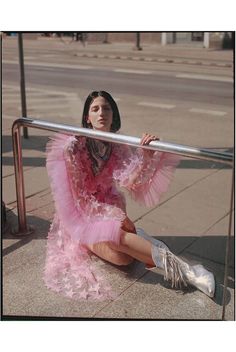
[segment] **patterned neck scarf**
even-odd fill
[[[89,154],[92,161],[92,165],[93,171],[95,175],[99,173],[101,171],[105,164],[109,159],[111,154],[112,148],[111,143],[94,139],[88,138],[86,143]]]

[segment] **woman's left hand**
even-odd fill
[[[145,132],[142,136],[140,143],[142,145],[147,145],[151,143],[149,142],[161,140],[157,136],[146,133]],[[154,150],[151,150],[143,149],[143,151],[146,155],[150,155],[151,156],[154,152]]]
[[[157,136],[146,133],[144,133],[141,139],[140,144],[142,145],[146,145],[150,144],[151,141],[160,140],[158,136],[157,138]]]

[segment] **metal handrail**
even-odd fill
[[[108,132],[96,131],[91,129],[85,128],[80,128],[64,124],[60,124],[52,122],[42,120],[38,120],[29,118],[20,118],[13,123],[12,129],[19,128],[15,126],[23,126],[30,127],[57,132],[60,132],[68,134],[85,136],[111,142],[130,145],[130,146],[141,147],[146,149],[163,151],[203,160],[207,160],[212,161],[233,165],[233,154],[225,152],[218,152],[207,149],[165,142],[159,141],[152,141],[149,145],[145,146],[140,146],[140,138],[113,133]]]
[[[17,201],[18,219],[18,228],[16,232],[19,235],[25,235],[33,232],[31,227],[27,226],[26,217],[25,197],[23,171],[22,157],[21,138],[20,129],[22,126],[36,128],[56,132],[61,132],[67,134],[79,136],[85,136],[115,143],[124,144],[132,146],[139,147],[146,149],[168,152],[184,156],[198,159],[218,162],[230,165],[232,166],[234,176],[234,158],[232,153],[228,153],[216,152],[211,150],[159,141],[152,141],[149,145],[143,146],[140,145],[141,138],[122,135],[114,133],[97,131],[85,128],[79,128],[68,125],[22,117],[14,121],[12,128],[13,150]],[[232,202],[234,189],[232,184],[231,196],[230,213],[225,264],[224,287],[223,310],[222,319],[224,319],[225,313],[225,302],[227,283],[227,276],[229,261],[229,248],[231,229],[232,216],[233,200]]]
[[[140,138],[122,135],[114,133],[98,131],[86,128],[80,128],[64,124],[60,124],[52,122],[21,117],[13,122],[12,129],[14,160],[15,169],[16,187],[17,201],[18,215],[19,233],[24,234],[28,232],[26,220],[25,198],[22,159],[21,139],[20,130],[20,126],[29,127],[75,135],[79,136],[80,135],[88,137],[116,143],[125,144],[146,149],[163,151],[203,160],[218,161],[216,162],[225,163],[231,165],[233,164],[233,154],[217,152],[205,149],[158,141],[154,141],[146,146],[140,146]]]

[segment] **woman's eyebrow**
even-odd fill
[[[104,104],[99,104],[91,106],[91,108],[93,108],[101,106],[106,107],[110,107],[110,104],[106,103]]]

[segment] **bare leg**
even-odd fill
[[[182,259],[174,255],[165,244],[161,246],[159,244],[155,245],[143,238],[133,233],[123,231],[121,236],[120,245],[116,245],[110,242],[104,242],[99,244],[105,246],[105,250],[98,247],[96,249],[94,244],[91,249],[96,254],[106,260],[118,265],[126,265],[132,262],[133,257],[134,258],[146,264],[151,267],[164,269],[164,279],[172,282],[172,287],[177,287],[183,284],[185,286],[189,284],[194,286],[209,296],[213,298],[215,290],[215,282],[213,274],[205,269],[202,265],[191,265]]]
[[[120,252],[125,253],[134,258],[149,265],[154,266],[155,266],[155,263],[153,262],[151,250],[152,244],[148,241],[140,237],[133,233],[127,232],[123,232],[121,236],[121,242],[119,246],[116,245],[112,243],[109,243],[110,248]]]
[[[102,242],[87,246],[92,252],[101,258],[106,260],[114,264],[119,265],[127,265],[131,263],[135,259],[140,261],[151,266],[156,266],[152,259],[151,250],[151,243],[144,239],[133,233],[127,232],[123,232],[121,236],[121,242],[119,246],[111,242]]]
[[[99,257],[109,262],[119,266],[128,265],[132,263],[134,259],[133,257],[129,255],[124,252],[119,251],[117,246],[114,246],[114,247],[110,245],[110,242],[100,242],[90,245],[88,245],[89,250],[95,254]]]

